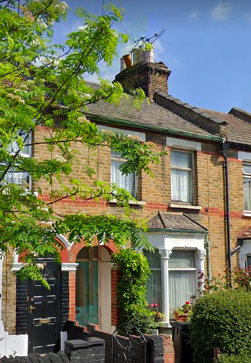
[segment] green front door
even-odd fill
[[[87,323],[98,324],[98,261],[94,260],[82,261],[77,260],[78,264],[76,275],[76,319],[80,325],[89,325]]]

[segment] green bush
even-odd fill
[[[221,361],[227,363],[228,359],[232,359],[231,355],[237,355],[244,351],[246,355],[251,354],[250,342],[251,340],[251,296],[250,292],[238,289],[239,290],[226,290],[215,292],[211,294],[207,294],[201,298],[195,303],[190,328],[190,341],[194,351],[194,359],[195,363],[213,363],[213,349],[217,347],[220,348],[221,352],[230,356],[221,358],[226,360]],[[241,361],[234,361],[240,363]]]
[[[251,363],[251,354],[246,354],[242,353],[244,354],[234,355],[229,355],[225,354],[221,355],[218,361],[218,363]]]
[[[113,262],[115,262],[117,266],[122,273],[122,277],[117,285],[118,302],[118,306],[120,309],[119,320],[119,324],[125,323],[129,323],[134,326],[135,326],[144,334],[150,333],[152,328],[154,327],[154,317],[155,313],[151,312],[147,307],[146,293],[147,283],[150,271],[146,257],[141,252],[137,252],[132,249],[126,249],[121,251],[113,256]]]

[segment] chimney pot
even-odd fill
[[[132,66],[132,62],[131,59],[130,54],[127,54],[123,56],[124,62],[125,60],[126,68],[128,68]]]

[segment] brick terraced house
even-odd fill
[[[152,167],[154,178],[143,172],[139,177],[134,174],[122,176],[118,168],[123,161],[118,154],[107,148],[90,156],[97,164],[98,179],[116,183],[130,192],[139,201],[131,205],[142,217],[148,219],[149,228],[147,236],[156,250],[155,254],[143,251],[148,259],[152,273],[148,285],[148,304],[157,303],[165,316],[162,329],[169,329],[173,309],[186,301],[197,290],[198,271],[204,271],[207,276],[216,276],[232,264],[243,267],[251,265],[251,114],[233,107],[228,113],[218,112],[196,108],[169,95],[168,88],[168,78],[171,72],[163,63],[155,63],[142,61],[122,70],[115,78],[129,93],[128,99],[123,99],[117,107],[101,102],[90,106],[86,116],[100,128],[137,136],[144,142],[152,142],[157,151],[166,151],[159,164]],[[0,354],[8,354],[34,352],[44,353],[60,348],[60,338],[64,339],[62,328],[66,320],[77,320],[81,326],[91,322],[99,325],[102,330],[112,332],[117,323],[116,284],[119,277],[117,271],[112,268],[111,254],[117,251],[112,243],[104,246],[86,247],[84,242],[72,246],[65,236],[55,236],[63,246],[61,266],[48,259],[43,261],[51,289],[49,293],[40,285],[31,281],[18,281],[13,273],[22,267],[16,254],[9,254],[0,262]],[[65,199],[55,205],[55,213],[120,213],[115,200],[109,203],[102,201],[85,201]],[[150,100],[138,112],[133,106],[130,90],[141,86]],[[90,155],[84,148],[79,151],[79,157],[75,162],[73,176],[84,178],[83,169]],[[37,185],[31,185],[35,190],[42,189],[42,194],[38,197],[49,201],[50,186],[43,180]],[[36,144],[32,150],[27,150],[27,156],[33,155],[42,160],[47,151],[44,145]],[[35,141],[42,141],[49,131],[46,127],[37,127],[33,136]]]

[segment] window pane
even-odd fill
[[[175,151],[171,151],[171,165],[172,167],[185,168],[192,168],[192,154],[190,153]]]
[[[190,299],[191,295],[194,295],[196,291],[196,271],[169,271],[169,298],[170,314],[172,315],[174,309],[181,306]]]
[[[189,171],[177,170],[172,170],[171,173],[171,198],[173,201],[192,202],[191,183],[192,183],[191,178],[191,172]]]
[[[150,270],[152,268],[159,268],[160,270],[160,255],[158,250],[157,249],[154,253],[146,250],[143,251],[143,252],[146,257],[148,261],[149,266]]]
[[[148,281],[147,290],[147,301],[149,305],[157,303],[158,305],[158,309],[161,313],[162,309],[162,305],[161,307],[162,300],[161,281],[161,272],[160,270],[158,271],[151,271],[151,274]]]
[[[243,164],[243,173],[246,174],[251,174],[251,164]]]
[[[251,210],[251,179],[247,178],[243,178],[243,190],[244,206],[244,210]]]
[[[172,253],[169,258],[169,268],[195,268],[195,256],[194,251],[184,250],[173,250]]]
[[[247,264],[246,268],[251,268],[251,256],[247,256]]]
[[[25,172],[8,172],[6,175],[5,180],[9,183],[13,183],[19,185],[29,184],[29,174]]]
[[[112,160],[111,161],[111,181],[112,183],[116,183],[120,188],[123,188],[130,192],[130,193],[132,196],[136,196],[135,185],[135,173],[133,173],[126,175],[122,175],[121,170],[120,172],[119,167],[123,162],[124,161]]]

